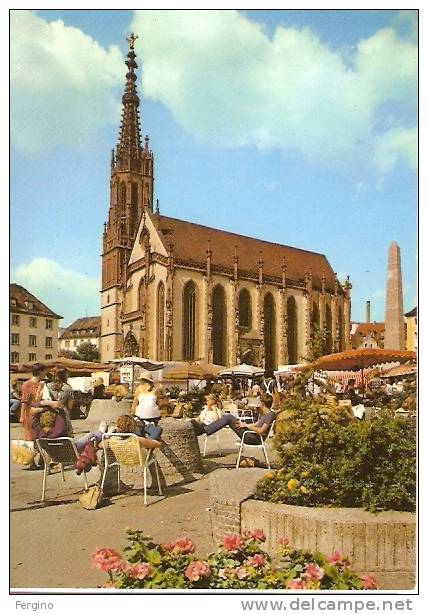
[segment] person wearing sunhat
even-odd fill
[[[151,439],[159,440],[163,429],[158,424],[160,417],[160,411],[158,403],[158,399],[153,380],[149,372],[144,371],[139,378],[139,383],[135,391],[131,411],[134,416],[137,423],[137,435],[141,436],[145,435]]]

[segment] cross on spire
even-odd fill
[[[132,49],[133,51],[135,42],[139,37],[133,33],[131,33],[131,35],[126,39],[129,44],[129,47],[131,51]]]

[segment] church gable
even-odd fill
[[[156,226],[155,220],[155,216],[146,210],[140,222],[131,254],[128,265],[130,265],[142,259],[145,254],[144,237],[148,234],[150,246],[150,251],[158,253],[164,256],[169,255],[160,233]]]

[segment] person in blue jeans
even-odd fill
[[[267,396],[263,404],[262,411],[265,411],[259,420],[254,424],[241,423],[238,418],[230,414],[226,414],[219,419],[207,425],[192,419],[192,424],[196,435],[211,435],[228,426],[242,439],[244,433],[248,432],[252,435],[247,435],[244,442],[252,445],[256,445],[260,444],[260,435],[264,440],[267,436],[272,424],[275,420],[276,416],[276,412],[272,409],[273,399]]]

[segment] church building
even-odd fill
[[[311,338],[316,330],[325,331],[325,352],[339,351],[350,347],[350,315],[351,307],[349,278],[343,285],[339,282],[325,255],[237,234],[162,215],[157,200],[154,206],[154,156],[149,146],[148,136],[141,142],[136,69],[135,36],[131,34],[126,62],[127,70],[118,143],[111,157],[110,204],[102,241],[101,329],[100,346],[102,362],[122,356],[137,355],[158,360],[204,360],[227,366],[245,362],[273,369],[282,364],[293,364],[303,361],[310,353]]]

